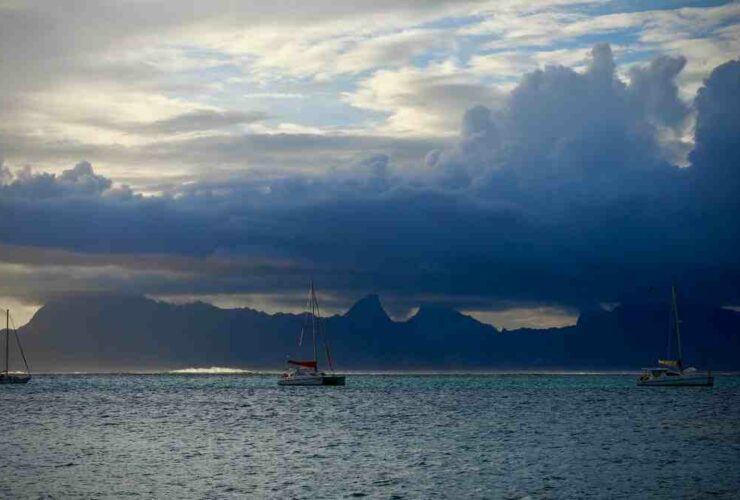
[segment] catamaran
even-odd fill
[[[5,370],[0,373],[0,384],[26,384],[31,378],[30,371],[16,330],[12,330],[17,344],[26,369],[26,373],[11,373],[9,360],[10,342],[11,331],[10,326],[10,311],[6,309],[5,349]]]
[[[310,323],[313,345],[313,358],[309,360],[299,360],[287,359],[288,367],[278,380],[278,385],[285,386],[332,386],[345,385],[345,376],[335,374],[333,362],[327,341],[324,321],[322,320],[313,282],[310,282],[308,305],[304,318],[304,323],[300,333],[298,344],[300,348]],[[329,372],[320,371],[318,365],[318,337],[321,337],[325,351]]]
[[[672,301],[671,322],[675,331],[677,342],[677,359],[671,359],[670,341],[672,332],[669,331],[668,359],[658,361],[659,368],[645,368],[637,382],[638,386],[713,386],[714,378],[710,370],[702,372],[693,367],[684,368],[681,347],[680,322],[677,305],[677,298],[675,286],[672,286]]]

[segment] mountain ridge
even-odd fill
[[[448,307],[424,305],[407,320],[394,321],[383,308],[380,298],[373,293],[358,300],[345,314],[326,317],[326,329],[334,357],[340,369],[516,369],[528,368],[577,369],[638,369],[664,355],[667,328],[665,307],[661,304],[621,305],[610,311],[601,310],[584,312],[574,326],[542,330],[527,328],[502,331]],[[181,368],[191,366],[239,366],[251,368],[280,368],[287,355],[301,355],[296,344],[304,319],[303,313],[267,313],[250,308],[222,309],[206,303],[173,304],[141,296],[93,293],[68,296],[48,302],[21,331],[32,368],[43,371],[98,371]],[[685,330],[684,351],[687,362],[716,369],[740,369],[740,312],[704,305],[682,306]]]

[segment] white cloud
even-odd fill
[[[457,134],[462,115],[465,110],[478,104],[484,104],[495,107],[496,103],[501,97],[501,93],[491,86],[480,82],[469,72],[461,68],[451,60],[422,69],[406,67],[395,70],[383,70],[360,82],[357,91],[345,94],[345,99],[355,107],[388,114],[387,120],[376,128],[384,133],[414,136],[449,136]]]
[[[617,36],[616,53],[634,63],[658,53],[685,54],[689,62],[679,81],[682,98],[689,101],[705,76],[715,65],[738,55],[740,5],[734,3],[712,8],[685,8],[597,15],[601,1],[556,0],[543,2],[497,1],[421,2],[410,0],[344,1],[316,0],[309,9],[295,2],[193,2],[186,10],[170,2],[53,2],[30,0],[0,3],[0,58],[3,62],[3,77],[0,81],[0,154],[15,166],[31,163],[52,170],[81,158],[91,158],[102,172],[128,179],[167,179],[219,170],[225,157],[234,169],[233,137],[223,138],[225,153],[210,156],[175,153],[176,144],[206,136],[223,137],[226,118],[201,122],[199,130],[168,129],[152,135],[150,127],[206,110],[225,117],[262,111],[273,118],[256,124],[233,124],[231,134],[251,133],[318,137],[377,136],[388,135],[443,138],[455,135],[464,109],[479,103],[495,107],[501,91],[509,90],[522,73],[551,63],[582,68],[591,43],[580,39],[588,34]],[[320,163],[336,164],[349,159],[343,145],[334,152],[323,150]],[[254,155],[246,155],[242,164],[245,170],[253,168]],[[283,163],[278,151],[274,163]],[[296,158],[287,161],[293,169]]]
[[[562,49],[535,51],[503,51],[485,55],[477,55],[472,57],[469,64],[473,72],[481,77],[487,77],[497,79],[505,79],[520,78],[522,74],[549,65],[562,65],[580,69],[586,67],[589,59],[590,47],[580,47],[573,49]]]

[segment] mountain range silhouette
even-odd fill
[[[665,355],[669,333],[667,303],[623,304],[610,311],[600,310],[582,312],[575,326],[540,330],[526,329],[503,331],[450,308],[424,305],[407,321],[394,321],[387,315],[377,295],[367,295],[352,306],[345,314],[326,318],[326,331],[337,370],[526,370],[530,369],[597,370],[635,370],[654,364]],[[281,369],[287,356],[312,358],[310,333],[305,333],[302,348],[296,344],[305,319],[304,314],[269,314],[249,308],[223,309],[200,302],[178,305],[133,295],[101,293],[73,295],[50,301],[19,331],[33,371],[98,371],[159,370],[203,366],[228,366],[259,369]],[[710,305],[688,304],[681,306],[684,360],[689,364],[716,370],[740,370],[740,312]],[[318,360],[325,365],[322,347]]]

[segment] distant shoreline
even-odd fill
[[[507,370],[465,371],[455,370],[417,371],[369,370],[347,371],[339,370],[337,371],[350,376],[390,376],[423,377],[508,376],[632,376],[638,375],[642,372],[638,370],[629,371],[621,370],[608,371],[604,370],[595,371],[573,370],[539,370],[535,371],[527,370]],[[143,371],[93,371],[89,372],[69,371],[41,372],[33,373],[34,376],[170,376],[188,376],[203,377],[226,376],[232,377],[271,376],[279,375],[282,370],[239,370],[214,372],[198,371],[166,370],[158,371],[141,370]],[[740,372],[734,371],[719,371],[713,373],[718,376],[739,376]]]

